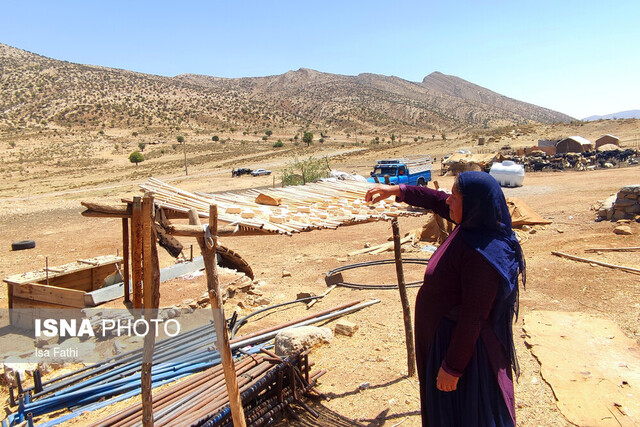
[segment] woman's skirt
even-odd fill
[[[514,426],[513,421],[497,381],[496,376],[491,367],[486,348],[481,337],[477,340],[474,353],[457,385],[457,390],[450,392],[444,392],[437,389],[436,384],[437,375],[447,351],[456,322],[444,317],[440,322],[426,362],[424,366],[424,378],[420,378],[422,414],[423,426],[459,426],[463,427],[480,426]]]

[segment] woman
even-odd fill
[[[519,374],[513,342],[512,323],[518,307],[518,277],[522,273],[524,285],[525,262],[520,246],[511,228],[511,219],[501,187],[489,174],[482,172],[464,172],[456,178],[451,195],[424,187],[380,185],[368,190],[365,200],[375,202],[391,196],[412,205],[426,208],[457,224],[450,236],[433,254],[427,267],[423,285],[417,294],[415,314],[416,354],[421,396],[421,411],[424,426],[515,426],[515,407],[512,368]]]

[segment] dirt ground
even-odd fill
[[[547,172],[527,173],[523,187],[504,190],[507,197],[518,197],[553,224],[534,227],[533,232],[526,234],[523,243],[527,264],[527,287],[520,292],[520,317],[514,331],[522,373],[516,385],[517,419],[521,426],[560,426],[571,425],[557,408],[553,391],[540,374],[540,365],[528,348],[521,320],[534,310],[581,311],[608,318],[616,322],[628,336],[640,344],[640,282],[637,275],[609,268],[567,260],[550,254],[554,250],[615,264],[640,268],[637,252],[584,253],[587,248],[640,246],[640,223],[631,222],[632,236],[614,235],[612,221],[595,222],[594,205],[615,193],[624,185],[640,184],[640,167],[628,167],[582,172]],[[311,310],[323,310],[354,299],[378,298],[382,302],[346,317],[360,327],[353,337],[335,336],[331,343],[315,349],[310,357],[317,370],[327,370],[318,387],[328,398],[311,403],[322,417],[315,421],[300,410],[303,421],[286,423],[293,425],[351,426],[420,426],[418,381],[407,376],[406,352],[401,306],[397,290],[354,290],[338,287]],[[121,252],[121,225],[119,219],[82,218],[80,200],[116,201],[136,194],[136,183],[127,182],[82,190],[36,191],[28,197],[18,194],[0,200],[0,274],[3,278],[16,273],[43,268],[47,258],[50,265],[58,265],[84,258]],[[293,300],[301,290],[319,294],[326,290],[324,274],[339,266],[376,259],[391,259],[393,254],[347,256],[348,252],[362,248],[367,241],[373,245],[385,242],[391,234],[390,222],[374,222],[328,230],[313,231],[291,236],[268,235],[223,238],[222,244],[240,253],[253,268],[261,291],[275,303]],[[207,171],[195,169],[189,177],[169,176],[172,184],[185,189],[209,192],[273,185],[272,176],[231,178],[228,170]],[[203,278],[188,281],[171,281],[161,286],[161,306],[169,306],[200,296],[207,289]],[[395,268],[391,265],[345,272],[348,281],[366,284],[395,283]],[[279,310],[244,327],[240,332],[247,333],[305,315],[304,306]],[[367,172],[377,153],[346,156],[341,162],[341,170]],[[35,249],[11,252],[10,242],[32,238],[37,244]],[[422,225],[423,217],[400,218],[400,231],[406,232]],[[247,315],[254,308],[240,309],[238,297],[228,300],[224,307],[227,317],[235,310]],[[424,266],[405,265],[407,281],[420,280]],[[113,408],[69,422],[74,425],[86,425],[90,419],[98,420]],[[454,178],[434,173],[442,188],[450,188]],[[5,283],[0,286],[0,307],[7,307]],[[407,248],[406,257],[426,257],[427,253]],[[161,266],[171,265],[172,259],[161,250]],[[271,167],[278,165],[279,159],[265,159],[262,164]],[[410,288],[409,299],[413,303],[418,288]],[[197,247],[195,240],[181,239],[185,244]]]

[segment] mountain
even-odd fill
[[[630,119],[635,118],[640,119],[640,110],[630,110],[600,116],[599,115],[595,115],[584,118],[582,121],[594,121],[598,120],[625,119]]]
[[[251,130],[268,127],[305,127],[311,125],[329,130],[359,129],[373,131],[380,128],[391,130],[415,129],[428,132],[538,122],[547,123],[572,121],[567,115],[506,97],[456,77],[434,72],[419,82],[410,82],[397,77],[368,74],[349,76],[325,73],[304,68],[273,76],[234,79],[188,74],[171,77],[165,77],[97,66],[76,64],[49,58],[0,44],[0,127],[9,129],[44,126],[60,126],[91,129],[107,126],[119,128],[186,126],[205,129],[229,127]]]

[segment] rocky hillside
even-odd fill
[[[94,129],[107,126],[126,129],[185,126],[197,129],[233,128],[251,130],[262,128],[283,128],[312,126],[331,131],[359,130],[373,131],[378,129],[403,131],[410,129],[417,131],[433,132],[536,122],[549,123],[571,121],[570,116],[508,98],[453,76],[433,72],[421,82],[411,82],[399,78],[370,74],[347,76],[302,69],[275,76],[231,79],[196,75],[182,75],[171,78],[102,67],[76,64],[44,57],[0,44],[0,129],[11,130],[49,126],[86,129]]]

